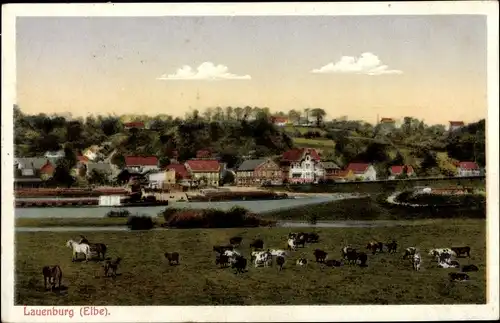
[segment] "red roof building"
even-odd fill
[[[134,128],[141,129],[145,128],[145,126],[143,122],[127,122],[129,123],[124,123],[124,125],[125,129],[129,129]]]
[[[474,162],[466,161],[468,162],[459,162],[458,167],[465,170],[479,170],[479,166]]]
[[[166,170],[171,170],[175,171],[175,175],[177,179],[188,179],[191,177],[188,172],[184,164],[171,164],[166,167]]]
[[[466,124],[462,121],[449,121],[450,126],[463,126]]]
[[[459,162],[458,164],[457,171],[457,175],[461,177],[472,176],[479,176],[481,175],[481,171],[477,163],[475,162],[470,161],[466,161],[464,162]]]
[[[351,163],[347,166],[346,170],[350,170],[355,174],[361,174],[365,173],[370,165],[369,163]]]
[[[395,123],[395,120],[391,118],[382,118],[380,121],[380,123]]]
[[[139,156],[126,156],[125,159],[125,163],[127,167],[149,166],[157,166],[158,164],[158,158],[154,156],[143,157]]]
[[[283,125],[287,123],[288,123],[288,118],[279,116],[272,116],[271,118],[271,122],[275,124],[279,124]]]
[[[404,168],[406,167],[406,175],[411,176],[415,174],[413,167],[410,165],[397,165],[389,167],[390,177],[389,179],[394,179],[394,177],[402,175],[403,173]]]
[[[50,161],[47,161],[40,169],[39,171],[41,175],[46,175],[51,176],[54,174],[55,170],[55,168]]]
[[[345,170],[350,171],[355,175],[355,177],[364,181],[373,181],[377,179],[377,173],[375,169],[372,164],[366,163],[349,163]]]
[[[185,164],[188,171],[195,172],[205,172],[203,173],[212,172],[219,172],[220,170],[220,164],[218,160],[203,160],[199,159],[201,160],[188,160]]]
[[[297,149],[292,149],[283,153],[282,157],[282,161],[287,162],[294,162],[299,161],[303,158],[305,154],[310,154],[311,158],[316,161],[320,161],[320,157],[318,153],[315,149],[309,148],[295,148]]]

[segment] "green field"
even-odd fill
[[[317,148],[321,148],[325,149],[326,148],[333,149],[335,146],[335,142],[331,140],[325,139],[310,139],[306,138],[294,137],[293,140],[294,144],[299,147]]]
[[[124,258],[116,279],[102,277],[101,263],[71,262],[71,251],[64,246],[67,239],[78,239],[78,233],[15,233],[15,304],[40,305],[241,305],[356,304],[434,304],[485,303],[486,283],[485,220],[435,220],[427,224],[386,228],[362,228],[316,229],[321,241],[292,253],[281,273],[275,268],[249,268],[248,272],[236,275],[232,269],[219,269],[214,263],[213,244],[226,244],[232,235],[242,235],[243,241],[242,252],[248,257],[250,240],[259,237],[263,239],[267,248],[285,248],[288,228],[166,230],[141,232],[107,232],[85,233],[89,241],[107,243],[110,256]],[[346,242],[363,249],[367,241],[373,239],[385,241],[396,239],[401,247],[416,246],[424,252],[430,248],[469,245],[472,250],[472,259],[458,259],[463,264],[474,263],[481,271],[471,274],[471,281],[460,283],[448,282],[447,273],[458,269],[440,269],[424,254],[421,272],[412,271],[410,264],[402,260],[400,249],[397,254],[368,255],[368,267],[347,266],[331,269],[311,262],[305,267],[295,266],[295,260],[301,255],[312,261],[312,250],[320,248],[330,253],[329,259],[339,259],[340,249]],[[68,289],[58,292],[47,292],[43,290],[42,266],[59,264],[64,272],[63,284]],[[178,251],[181,255],[181,265],[168,267],[163,255],[166,251]]]

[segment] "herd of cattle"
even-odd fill
[[[278,271],[282,270],[291,253],[308,244],[319,243],[319,235],[314,232],[299,232],[297,233],[289,233],[286,250],[280,249],[270,249],[264,250],[264,242],[261,238],[253,240],[249,245],[251,249],[250,262],[255,267],[272,267],[274,258]],[[116,273],[122,259],[118,257],[114,260],[105,257],[107,249],[106,245],[101,243],[90,243],[83,235],[78,243],[70,239],[67,244],[73,251],[73,262],[80,253],[84,254],[87,262],[93,254],[106,261],[103,266],[104,275],[116,277]],[[248,261],[237,249],[242,243],[242,237],[232,237],[227,245],[213,246],[213,250],[216,254],[214,263],[222,268],[232,267],[236,273],[242,273],[247,271]],[[351,246],[347,245],[342,248],[339,260],[328,259],[329,254],[322,249],[315,249],[312,253],[316,262],[329,267],[340,267],[346,264],[367,267],[368,256],[365,252],[359,251]],[[467,246],[449,248],[431,249],[428,254],[437,261],[437,266],[441,268],[460,268],[460,264],[455,258],[463,256],[470,257],[471,248]],[[51,291],[57,283],[61,285],[62,271],[59,265],[53,266],[44,266],[42,270],[46,290],[48,281],[51,286]],[[396,241],[393,240],[387,243],[372,241],[365,246],[373,255],[385,252],[396,254],[398,245]],[[403,259],[409,261],[415,271],[419,271],[422,264],[422,258],[419,251],[416,247],[409,247],[404,250]],[[450,281],[463,281],[471,279],[466,272],[478,271],[478,267],[472,264],[461,266],[461,271],[449,273]],[[163,255],[168,261],[170,265],[180,265],[180,259],[179,252],[167,252]],[[308,262],[307,258],[301,257],[294,262],[299,266],[305,266]]]

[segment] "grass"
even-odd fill
[[[250,240],[259,237],[265,241],[265,247],[284,248],[288,228],[222,229],[197,229],[136,232],[98,232],[86,235],[90,241],[107,243],[110,257],[122,256],[123,262],[116,279],[102,277],[101,263],[71,262],[71,252],[65,245],[66,240],[77,237],[78,233],[16,233],[15,288],[15,304],[38,305],[175,305],[245,305],[372,304],[484,304],[486,300],[485,220],[452,221],[448,220],[429,225],[373,228],[316,229],[321,242],[292,253],[281,273],[275,268],[249,268],[247,273],[235,275],[232,269],[220,269],[215,265],[212,245],[226,243],[232,235],[243,236],[242,252],[248,257]],[[449,283],[447,273],[458,269],[440,269],[424,254],[421,272],[412,271],[410,264],[402,260],[400,251],[396,254],[369,255],[368,267],[346,266],[339,268],[325,268],[312,262],[312,251],[318,247],[330,253],[330,259],[339,259],[340,247],[347,242],[362,249],[368,239],[396,239],[401,247],[417,246],[422,250],[437,247],[469,245],[472,250],[472,259],[458,259],[463,264],[474,263],[481,271],[471,274],[471,280],[463,283]],[[63,284],[67,289],[60,292],[44,292],[41,267],[58,263],[64,272]],[[168,266],[162,254],[166,251],[179,251],[181,258],[180,266]],[[304,255],[311,261],[306,267],[295,266],[295,259]]]
[[[15,227],[59,227],[63,226],[72,227],[82,227],[95,226],[106,227],[115,226],[126,225],[128,217],[122,218],[112,218],[104,217],[102,218],[19,218],[15,219]],[[162,217],[156,217],[154,218],[157,222],[162,221]]]
[[[334,148],[335,146],[335,142],[331,140],[327,139],[314,139],[302,138],[294,137],[293,140],[295,144],[299,147],[303,147],[320,148]]]
[[[297,131],[301,133],[302,135],[308,132],[318,132],[322,135],[325,135],[327,132],[324,130],[320,128],[316,127],[306,127],[302,126],[287,125],[283,128],[287,132],[295,132]]]

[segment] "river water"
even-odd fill
[[[121,207],[65,207],[25,208],[15,208],[15,218],[100,218],[105,217],[110,210],[125,209],[134,214],[138,213],[148,215],[155,216],[166,208],[174,207],[177,208],[191,208],[195,209],[212,208],[227,210],[234,206],[241,206],[255,213],[263,213],[278,210],[292,208],[305,205],[309,205],[332,201],[342,199],[356,197],[346,194],[333,194],[327,195],[291,199],[250,201],[235,201],[213,202],[172,202],[167,206],[141,207],[131,207],[127,208]]]

